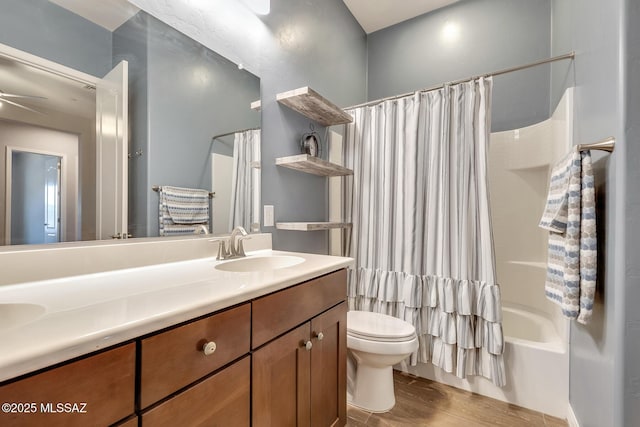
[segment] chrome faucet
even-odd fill
[[[244,257],[246,256],[243,246],[243,240],[250,239],[245,229],[241,226],[237,226],[232,230],[229,241],[229,250],[231,258]]]

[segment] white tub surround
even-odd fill
[[[351,265],[351,258],[275,251],[268,249],[248,251],[248,257],[289,255],[302,258],[303,262],[287,267],[258,272],[231,272],[215,269],[221,263],[234,261],[217,261],[211,255],[218,245],[207,241],[208,257],[109,271],[0,286],[0,318],[12,316],[7,307],[3,308],[1,304],[34,304],[32,313],[27,306],[27,314],[35,317],[28,322],[7,327],[0,322],[0,340],[3,349],[0,353],[0,381],[12,378],[156,331],[287,287]],[[115,263],[115,258],[127,263],[126,255],[135,253],[144,258],[139,252],[152,251],[155,257],[170,259],[183,256],[171,249],[175,245],[183,249],[201,245],[204,239],[191,239],[191,244],[184,240],[158,242],[146,240],[142,242],[113,246],[101,253]],[[75,245],[68,249],[83,260],[95,251],[100,252],[101,245],[83,249]],[[248,249],[253,249],[259,239],[246,241]],[[56,250],[40,249],[54,254]],[[104,268],[104,264],[99,264],[93,268]]]

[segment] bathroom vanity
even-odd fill
[[[207,258],[0,287],[0,304],[33,304],[45,307],[45,313],[29,322],[0,330],[3,351],[0,355],[0,403],[4,404],[0,425],[95,426],[188,426],[192,425],[249,426],[341,426],[346,424],[346,268],[352,261],[348,258],[264,250],[250,252],[246,262],[223,261]]]

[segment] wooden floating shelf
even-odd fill
[[[278,102],[323,125],[328,126],[353,122],[351,115],[335,105],[307,86],[294,90],[277,94],[276,98]]]
[[[340,176],[353,175],[353,171],[340,165],[326,161],[317,157],[311,156],[307,154],[303,154],[285,157],[276,158],[276,165],[320,176]]]
[[[261,109],[261,100],[257,100],[250,103],[250,108],[253,110],[260,111]]]
[[[279,222],[275,224],[277,229],[285,230],[304,231],[309,231],[326,230],[340,228],[352,228],[352,223],[332,222],[289,222],[285,223],[283,222]]]

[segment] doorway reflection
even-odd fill
[[[57,156],[17,150],[12,152],[11,187],[11,245],[30,244],[55,243],[60,242],[61,208],[61,185],[60,181],[62,158]]]

